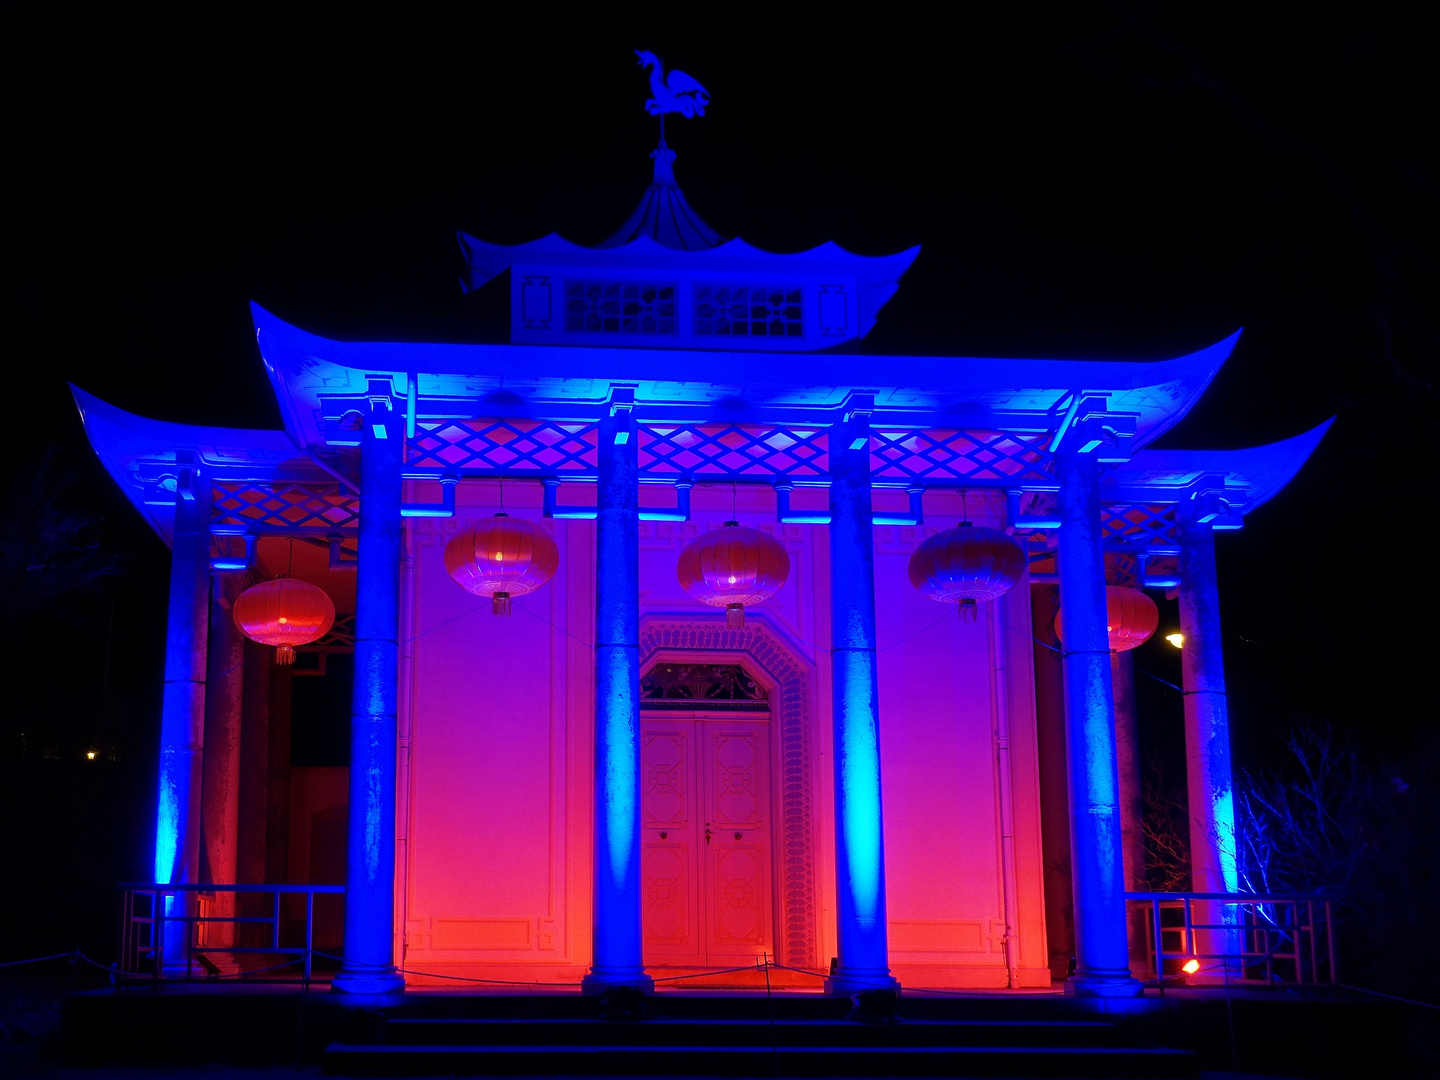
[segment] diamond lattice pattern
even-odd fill
[[[341,491],[339,485],[307,485],[285,484],[270,486],[233,483],[216,483],[213,490],[212,525],[291,529],[298,528],[344,529],[359,526],[359,499],[352,494]]]

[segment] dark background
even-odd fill
[[[656,123],[641,111],[647,83],[630,50],[649,47],[708,86],[709,114],[667,125],[690,202],[719,231],[782,252],[833,240],[864,255],[924,246],[864,350],[1044,358],[1165,359],[1206,346],[1244,326],[1239,347],[1204,399],[1158,446],[1239,448],[1292,436],[1336,414],[1336,426],[1296,482],[1219,544],[1236,767],[1283,767],[1283,738],[1299,720],[1330,725],[1378,761],[1419,761],[1434,738],[1434,578],[1426,559],[1437,515],[1437,401],[1435,39],[1421,5],[1040,3],[991,7],[838,9],[789,19],[758,5],[705,8],[683,25],[658,12],[589,23],[552,7],[485,8],[406,25],[347,7],[303,20],[246,8],[144,15],[2,4],[4,65],[4,533],[0,537],[0,831],[6,851],[5,955],[75,944],[112,956],[116,880],[149,877],[167,557],[87,448],[65,381],[146,416],[193,423],[280,426],[254,343],[248,300],[309,330],[338,338],[493,341],[505,335],[505,298],[461,295],[455,229],[506,243],[554,232],[592,244],[619,226],[647,184]],[[1179,695],[1142,674],[1147,740],[1175,751]],[[1177,655],[1158,642],[1139,653],[1140,667],[1178,683]]]

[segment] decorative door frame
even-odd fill
[[[771,768],[772,806],[779,807],[779,828],[772,831],[773,928],[777,956],[790,966],[814,969],[818,943],[815,860],[816,833],[813,800],[812,667],[763,618],[748,612],[745,627],[738,630],[728,629],[721,617],[698,621],[694,616],[652,615],[642,617],[639,639],[639,657],[642,672],[664,655],[691,662],[744,664],[772,686],[770,723],[779,736],[771,740],[777,754]]]

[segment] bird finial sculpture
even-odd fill
[[[661,60],[648,50],[635,50],[640,66],[650,69],[650,87],[652,96],[645,102],[647,112],[651,115],[663,118],[665,113],[678,113],[686,117],[703,116],[710,97],[708,91],[696,80],[683,71],[672,70],[666,78]]]

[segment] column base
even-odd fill
[[[584,995],[600,995],[613,988],[621,987],[632,988],[646,994],[654,992],[654,981],[642,968],[592,968],[592,970],[582,977],[581,988]]]
[[[1078,997],[1105,998],[1130,998],[1140,996],[1143,992],[1143,984],[1126,973],[1122,974],[1108,975],[1078,975],[1068,978],[1065,983],[1067,992]]]
[[[902,986],[887,970],[873,971],[846,971],[841,969],[825,979],[823,988],[825,994],[835,996],[845,996],[871,990],[888,990],[898,993]]]
[[[404,977],[390,965],[384,968],[352,970],[342,969],[331,982],[331,992],[344,996],[349,1004],[378,1004],[400,1000],[406,987]]]

